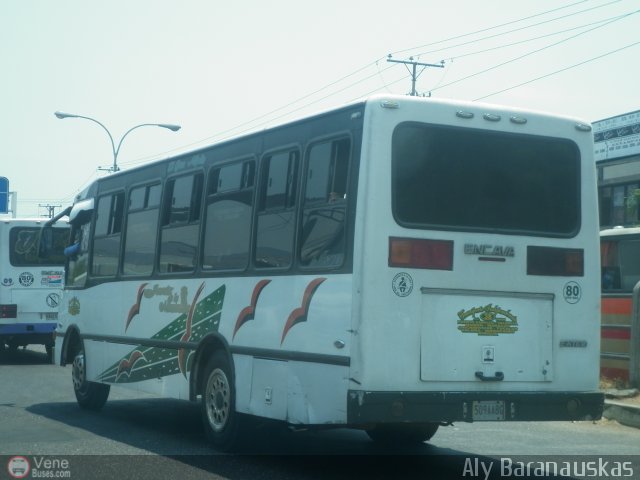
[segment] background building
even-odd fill
[[[594,122],[593,123],[595,157],[598,173],[598,193],[600,212],[600,227],[605,228],[622,225],[627,226],[640,226],[640,110]]]

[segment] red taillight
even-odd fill
[[[555,276],[584,276],[584,251],[581,249],[571,249],[548,247],[527,246],[527,274],[532,275]]]
[[[17,304],[2,304],[4,305],[0,305],[0,318],[17,318]]]
[[[400,267],[445,270],[452,270],[453,266],[453,241],[418,239],[391,237],[389,239],[389,256],[388,263],[390,267]]]

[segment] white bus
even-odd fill
[[[347,426],[366,430],[375,441],[423,442],[441,426],[456,421],[575,420],[600,418],[604,398],[598,391],[599,307],[598,222],[591,126],[574,119],[480,104],[380,95],[352,105],[96,180],[80,197],[69,213],[73,240],[68,252],[66,288],[57,335],[61,365],[69,364],[79,406],[98,410],[105,403],[111,385],[125,385],[167,396],[201,402],[206,434],[216,448],[234,449],[255,416],[315,427]]]
[[[45,346],[50,359],[53,360],[53,350],[58,314],[58,308],[62,294],[64,275],[63,269],[65,260],[63,250],[69,239],[69,228],[60,223],[52,231],[52,242],[46,256],[38,254],[39,237],[46,220],[33,219],[0,218],[0,347],[15,350],[21,346],[25,347],[30,344],[41,344]]]

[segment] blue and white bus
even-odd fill
[[[41,232],[46,220],[34,219],[0,218],[0,347],[15,350],[21,346],[25,347],[30,344],[40,344],[45,346],[48,356],[52,359],[58,315],[58,308],[62,294],[64,278],[64,259],[63,251],[69,239],[69,228],[60,222],[52,231],[52,243],[48,253],[44,256],[39,254],[38,247]]]
[[[234,448],[257,416],[317,428],[344,426],[366,430],[373,440],[411,442],[427,441],[440,426],[456,421],[518,421],[598,419],[604,400],[598,389],[600,306],[596,182],[590,126],[577,119],[484,104],[393,96],[377,97],[99,179],[80,196],[69,213],[73,233],[67,256],[65,294],[57,331],[59,363],[69,365],[79,406],[97,410],[105,404],[111,386],[128,386],[171,397],[200,402],[207,435],[218,449]]]

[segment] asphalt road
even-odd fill
[[[24,457],[30,464],[30,475],[50,475],[60,478],[227,478],[231,479],[382,478],[431,478],[436,471],[440,478],[485,478],[480,461],[494,467],[489,476],[497,475],[507,462],[552,460],[560,462],[577,458],[581,462],[600,462],[600,478],[619,462],[629,462],[635,478],[640,478],[640,430],[623,426],[611,421],[530,423],[526,422],[459,424],[441,428],[431,441],[410,451],[404,450],[382,449],[371,442],[365,433],[346,429],[293,432],[281,426],[258,425],[243,455],[223,455],[206,445],[198,404],[159,398],[123,389],[112,388],[109,401],[99,414],[79,410],[72,390],[70,369],[47,364],[44,349],[34,346],[14,353],[0,350],[0,479],[13,478],[6,473]]]

